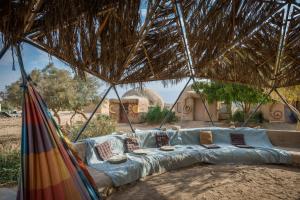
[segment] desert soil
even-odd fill
[[[0,118],[0,136],[1,138],[6,137],[20,137],[21,129],[21,117],[16,117],[18,118]],[[196,121],[180,121],[175,124],[166,124],[165,127],[171,127],[175,125],[182,128],[187,128],[206,127],[211,126],[210,122]],[[261,128],[271,129],[284,130],[296,130],[296,124],[282,123],[265,123],[260,125]],[[70,118],[72,114],[72,112],[66,111],[60,113],[61,120],[61,124],[64,125],[68,123],[69,125],[70,123]],[[142,124],[133,124],[134,129],[150,129],[159,127],[159,125],[151,125],[144,123],[140,123]],[[117,131],[130,131],[130,126],[126,123],[119,123],[117,126]],[[85,121],[85,120],[82,116],[78,115],[76,115],[73,121],[73,122],[78,121]],[[220,127],[224,127],[229,126],[229,124],[225,124],[221,122],[215,122],[215,125]],[[86,115],[89,116],[89,114]]]
[[[300,200],[300,168],[270,165],[259,166],[249,165],[251,166],[237,165],[201,165],[188,168],[169,172],[156,176],[152,176],[135,184],[119,190],[111,195],[108,199],[111,200],[132,200],[130,199],[139,200],[191,200],[195,199],[212,200],[238,200],[242,199],[257,200],[275,200],[279,199],[292,200]]]

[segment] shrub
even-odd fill
[[[239,111],[239,110],[237,111],[233,114],[232,119],[235,122],[244,122],[247,117],[245,117],[245,113],[243,111]],[[249,120],[249,122],[259,123],[263,123],[264,119],[263,117],[263,113],[260,111],[256,112]]]
[[[169,112],[169,110],[165,108],[161,110],[162,109],[158,106],[154,106],[156,107],[151,107],[145,115],[145,121],[148,123],[154,124],[162,122],[162,121]],[[174,122],[178,121],[177,116],[176,118],[175,112],[171,112],[166,122],[168,123],[173,122]]]
[[[98,115],[93,119],[91,120],[86,128],[82,134],[80,138],[82,139],[86,138],[95,137],[103,135],[107,135],[113,133],[116,129],[116,121],[114,120],[110,117],[106,115]],[[69,133],[65,135],[72,141],[75,139],[78,133],[81,129],[84,126],[82,125],[86,122],[76,122],[75,124],[70,127],[67,128]]]
[[[239,111],[239,109],[237,112],[236,110],[232,116],[232,120],[235,122],[244,122],[244,117],[245,115],[243,111]]]
[[[252,120],[257,123],[263,123],[264,119],[263,117],[263,113],[260,111],[258,112],[256,112],[252,118],[251,117],[250,122]]]

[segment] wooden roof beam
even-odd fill
[[[145,21],[139,33],[139,38],[135,45],[134,46],[130,51],[125,62],[124,61],[123,69],[128,68],[128,66],[132,58],[136,52],[142,41],[143,41],[147,34],[153,22],[152,17],[153,19],[154,14],[156,11],[159,5],[160,5],[160,1],[158,0],[156,0],[154,5],[151,9],[150,12],[147,13]],[[163,4],[164,4],[166,0],[163,0]]]
[[[40,19],[34,22],[32,30],[30,32],[29,31],[27,35],[33,35],[29,37],[32,39],[33,39],[38,37],[44,34],[43,28],[42,22],[40,22],[44,19]],[[71,19],[66,22],[64,26],[66,27],[70,25],[76,24],[83,17],[85,13],[81,13],[79,17],[76,17]],[[100,11],[97,14],[97,16],[103,15],[108,14],[106,15],[111,15],[109,14],[117,8],[114,7],[110,7]],[[53,29],[53,31],[58,29],[59,27],[59,25],[56,25]]]
[[[24,28],[23,32],[26,33],[30,30],[34,22],[34,20],[43,3],[43,0],[35,0],[37,1],[32,1],[34,2],[32,6],[32,9],[28,9],[28,12],[25,17],[25,24],[26,24]]]

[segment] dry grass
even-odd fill
[[[13,186],[17,184],[18,179],[20,171],[20,146],[21,142],[20,138],[21,134],[21,118],[1,118],[0,121],[0,177],[0,187]]]
[[[1,151],[0,158],[0,187],[9,186],[13,186],[17,184],[18,179],[20,172],[20,136],[14,135],[9,135],[3,136],[3,134],[0,138],[0,153]]]

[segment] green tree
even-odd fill
[[[5,91],[3,95],[2,94],[3,98],[5,104],[8,109],[13,109],[13,108],[17,109],[21,109],[21,104],[22,98],[23,96],[21,87],[22,83],[22,80],[20,79],[16,81],[5,87]],[[41,78],[41,71],[36,69],[32,71],[30,75],[31,79],[35,82],[39,82],[39,81]]]
[[[299,104],[300,98],[300,85],[296,85],[296,86],[285,87],[283,88],[279,88],[278,91],[287,101],[290,106],[293,110],[293,113],[297,115],[298,121],[297,126],[297,130],[300,130],[300,122],[299,120],[300,116],[299,112],[300,102]],[[278,95],[274,92],[273,91],[271,95],[272,97],[272,98],[278,101],[282,101]]]
[[[204,95],[208,102],[210,103],[214,101],[223,101],[228,104],[232,103],[232,102],[240,106],[245,114],[246,117],[249,113],[252,105],[262,102],[267,103],[270,99],[264,92],[262,89],[234,83],[209,82],[197,82],[192,85],[193,90],[199,94]]]
[[[295,106],[296,102],[299,101],[300,101],[300,85],[296,85],[298,86],[292,86],[283,88],[279,88],[278,90],[281,95],[292,105]],[[275,99],[279,101],[282,101],[274,91],[271,95],[273,99]]]
[[[58,113],[63,110],[70,110],[74,111],[72,118],[77,114],[81,114],[85,119],[86,117],[82,110],[83,108],[93,102],[97,99],[97,90],[99,86],[98,80],[95,77],[87,76],[85,80],[81,79],[76,76],[73,78],[70,73],[66,70],[56,68],[53,64],[48,64],[44,69],[40,70],[34,70],[29,74],[33,82],[36,83],[37,87],[43,98],[47,104],[48,108],[52,110],[54,114],[58,121],[58,124],[61,124],[61,120]],[[21,79],[17,81],[6,87],[5,98],[5,102],[8,102],[10,106],[17,108],[21,108],[22,92],[20,86],[22,82]]]
[[[99,83],[97,79],[91,76],[87,76],[85,80],[82,79],[76,76],[75,75],[73,83],[74,93],[71,98],[70,101],[70,107],[74,112],[74,113],[71,117],[70,122],[72,125],[72,120],[75,115],[78,114],[82,115],[86,120],[87,118],[84,112],[82,111],[84,107],[89,105],[99,99],[98,98],[97,89],[100,87]]]
[[[58,69],[51,63],[46,66],[42,71],[40,79],[37,82],[38,87],[47,105],[53,112],[58,121],[58,124],[61,124],[61,120],[58,112],[65,110],[70,109],[71,105],[70,103],[73,96],[75,92],[73,85],[73,79],[70,73],[66,70]]]
[[[3,99],[3,100],[6,104],[8,109],[14,108],[19,109],[21,108],[21,104],[22,92],[20,88],[21,86],[22,81],[20,80],[19,80],[5,87],[5,94],[6,94]]]

